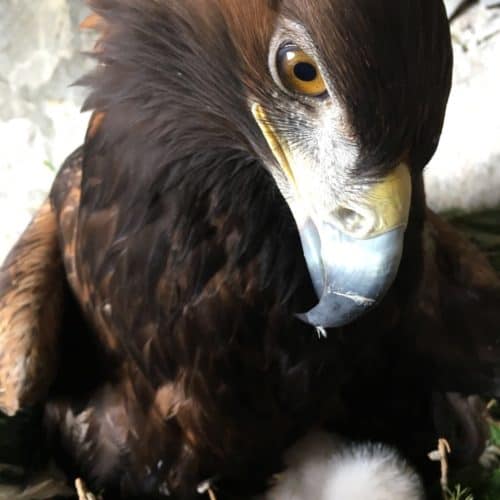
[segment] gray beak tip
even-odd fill
[[[324,224],[318,229],[311,220],[300,231],[305,256],[313,284],[319,299],[318,304],[309,311],[296,315],[300,320],[322,329],[344,326],[364,314],[378,303],[385,294],[394,280],[401,260],[405,227],[401,227],[369,239],[355,239],[343,233],[331,225]]]

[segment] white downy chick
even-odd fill
[[[308,435],[286,452],[285,457],[286,470],[280,474],[276,483],[264,496],[264,500],[424,500],[425,496],[421,481],[418,475],[395,450],[385,445],[364,443],[358,444],[349,443],[334,435],[318,431]]]

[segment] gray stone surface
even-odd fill
[[[500,204],[500,8],[488,9],[481,4],[476,4],[457,18],[451,25],[455,59],[454,78],[443,134],[437,153],[427,168],[426,177],[426,186],[430,205],[437,210],[463,209],[468,211],[491,207]]]
[[[88,116],[78,113],[85,91],[69,86],[90,67],[91,62],[80,54],[81,49],[91,49],[92,35],[79,33],[78,25],[87,13],[83,0],[0,0],[0,260],[26,224],[50,187],[56,169],[64,159],[82,141]],[[426,176],[429,204],[439,210],[455,208],[473,209],[500,203],[500,9],[486,9],[484,3],[475,5],[457,18],[452,25],[456,64],[453,89],[442,139],[438,152],[427,170]],[[454,12],[461,0],[446,0],[449,11]]]
[[[456,13],[459,8],[467,2],[467,0],[445,0],[445,4],[448,15],[450,18]]]
[[[93,63],[79,52],[92,47],[91,36],[80,33],[77,27],[87,12],[84,2],[77,0],[0,0],[0,260],[20,232],[29,221],[32,213],[43,199],[52,181],[56,169],[71,150],[79,145],[84,134],[88,117],[79,113],[85,91],[70,85]]]

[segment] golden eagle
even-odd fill
[[[452,442],[456,459],[472,460],[482,451],[483,435],[474,404],[459,394],[498,394],[500,283],[483,256],[426,208],[421,171],[437,148],[450,86],[452,59],[448,23],[440,0],[90,0],[95,16],[85,23],[101,30],[95,52],[98,68],[82,82],[91,88],[85,108],[95,110],[83,146],[70,156],[58,174],[49,197],[6,260],[0,275],[0,408],[10,415],[37,402],[44,405],[47,441],[59,463],[72,475],[80,475],[109,498],[197,498],[199,485],[208,481],[222,498],[247,498],[263,489],[272,473],[280,470],[283,450],[317,425],[353,438],[379,440],[393,444],[428,477],[427,454],[442,434]]]

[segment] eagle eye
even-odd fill
[[[277,68],[279,77],[283,86],[288,90],[295,93],[312,97],[319,97],[326,94],[327,89],[319,68],[314,59],[305,52],[296,46],[287,44],[283,46],[278,50],[277,57]]]

